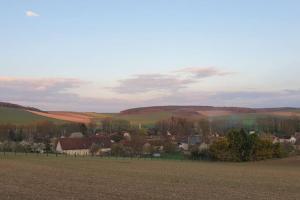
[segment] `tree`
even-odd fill
[[[206,119],[202,119],[198,121],[195,124],[195,128],[197,133],[200,134],[202,139],[206,142],[208,142],[209,138],[208,140],[211,131],[210,122]]]
[[[169,141],[166,141],[163,146],[163,149],[165,153],[172,154],[177,152],[177,145]]]
[[[93,155],[99,151],[100,150],[100,146],[98,144],[94,143],[93,143],[90,148],[89,150],[92,155]]]
[[[232,156],[232,158],[236,161],[247,161],[251,159],[251,154],[254,137],[253,136],[253,140],[244,130],[244,129],[239,130],[241,131],[235,130],[233,130],[228,133],[227,137],[229,144],[229,148],[231,152]]]
[[[194,124],[193,122],[186,119],[187,118],[172,117],[171,118],[164,120],[162,120],[156,123],[155,128],[158,132],[160,134],[165,135],[169,132],[178,136],[185,136],[189,135],[194,134],[195,131]]]
[[[232,160],[232,158],[230,150],[229,142],[227,138],[221,138],[217,140],[210,146],[209,150],[212,157],[212,158],[217,160],[224,161]]]

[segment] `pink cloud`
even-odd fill
[[[195,78],[205,78],[215,76],[222,76],[231,74],[231,72],[228,72],[222,71],[214,67],[187,67],[189,68],[184,68],[176,71],[174,72],[186,74],[190,75]]]

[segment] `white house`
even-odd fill
[[[110,150],[111,142],[109,138],[108,137],[98,136],[97,135],[92,137],[86,138],[60,138],[57,143],[56,147],[56,151],[60,153],[64,153],[70,155],[89,155],[90,153],[90,149],[93,144],[97,144],[99,147],[101,152],[106,152]]]
[[[56,146],[56,150],[57,152],[66,154],[71,155],[88,155],[89,153],[89,149],[91,145],[89,141],[85,138],[60,138]]]

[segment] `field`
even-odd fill
[[[81,113],[71,112],[46,112],[48,113],[43,112],[33,111],[28,111],[34,114],[50,118],[59,120],[63,120],[71,122],[79,123],[83,123],[87,124],[91,122],[92,117],[90,117],[87,115]]]
[[[126,111],[122,111],[119,113],[107,113],[85,112],[50,111],[46,112],[39,111],[38,109],[26,110],[26,107],[19,106],[17,107],[0,107],[0,124],[2,123],[25,124],[39,121],[48,120],[56,122],[68,122],[83,123],[87,124],[91,122],[100,123],[103,118],[124,119],[135,125],[141,124],[145,126],[152,126],[157,122],[161,120],[167,119],[173,116],[197,120],[205,118],[213,120],[219,120],[217,119],[225,120],[232,124],[237,123],[241,123],[248,127],[255,125],[257,119],[268,117],[287,118],[300,116],[300,109],[292,108],[257,109],[244,108],[216,107],[200,107],[194,106],[190,107],[174,106],[150,107],[130,109]]]
[[[33,113],[31,113],[25,110],[14,108],[0,107],[0,124],[5,124],[9,123],[16,124],[26,124],[33,123],[41,121],[50,121],[58,123],[63,121],[46,117],[44,116],[37,115]]]
[[[226,163],[159,160],[104,159],[93,157],[61,157],[38,155],[6,155],[0,154],[0,199],[4,200],[19,199],[80,199],[84,200],[95,199],[168,199],[173,200],[194,199],[300,199],[300,157],[251,163]]]
[[[145,125],[154,124],[158,121],[170,118],[171,117],[175,115],[171,112],[163,111],[160,112],[147,113],[135,114],[123,114],[115,115],[114,118],[119,119],[123,119],[129,121],[133,124],[138,124],[140,123]]]

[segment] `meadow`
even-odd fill
[[[207,162],[193,161],[118,159],[107,159],[95,157],[74,157],[35,155],[15,154],[0,154],[0,199],[4,200],[19,199],[86,199],[175,199],[266,199],[300,199],[300,157],[295,157],[278,160],[271,160],[259,162],[237,163]]]

